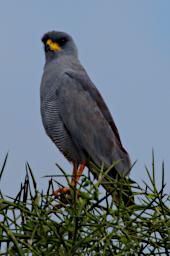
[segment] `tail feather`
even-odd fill
[[[131,187],[131,183],[129,178],[121,175],[116,171],[115,166],[112,167],[114,168],[110,168],[109,173],[106,169],[103,173],[103,179],[102,177],[101,185],[105,188],[108,193],[113,195],[113,200],[118,208],[119,208],[119,206],[123,201],[123,204],[127,207],[129,207],[135,205],[133,193]],[[88,167],[90,172],[92,172],[95,178],[99,178],[98,177],[101,171],[99,168],[92,163],[90,163]]]

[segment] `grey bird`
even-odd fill
[[[46,62],[45,61],[44,72],[42,78],[40,91],[41,113],[44,127],[47,134],[58,148],[73,165],[73,176],[71,184],[76,185],[84,169],[88,164],[89,160],[97,166],[107,168],[116,162],[113,168],[109,171],[108,175],[113,178],[117,175],[126,176],[130,172],[131,164],[129,156],[121,142],[118,130],[116,126],[109,110],[100,93],[91,80],[79,60],[78,55],[77,48],[71,36],[64,32],[51,31],[45,34],[42,38],[44,46]],[[56,195],[62,192],[68,192],[68,188],[63,188],[56,191]]]

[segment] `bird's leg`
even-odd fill
[[[73,172],[73,176],[71,181],[71,185],[74,186],[76,186],[81,176],[86,165],[86,161],[85,160],[83,161],[82,162],[79,167],[80,168],[78,168],[74,166]]]
[[[81,176],[86,165],[86,161],[82,161],[82,162],[78,168],[77,164],[74,163],[73,166],[73,174],[70,185],[74,187],[75,186],[76,186]],[[60,188],[53,192],[53,195],[56,196],[60,195],[61,193],[68,194],[70,193],[70,187],[62,187],[64,188]]]

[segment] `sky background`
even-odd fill
[[[139,183],[147,179],[145,165],[151,168],[152,148],[155,152],[156,174],[158,185],[161,181],[161,162],[165,161],[167,192],[170,192],[170,152],[169,148],[170,138],[170,52],[170,1],[146,0],[140,1],[132,0],[82,1],[76,0],[68,1],[64,0],[60,1],[53,0],[47,1],[34,0],[24,1],[18,0],[11,1],[7,0],[0,3],[0,127],[0,164],[2,165],[5,155],[9,150],[9,156],[5,172],[0,185],[4,193],[10,195],[15,195],[25,175],[25,164],[27,160],[32,168],[39,185],[39,189],[46,189],[48,179],[41,178],[45,175],[56,174],[57,170],[55,163],[59,163],[69,174],[72,168],[45,134],[41,121],[39,91],[44,62],[44,54],[41,38],[44,33],[51,30],[65,31],[72,35],[78,47],[80,60],[86,69],[92,80],[101,92],[111,111],[120,133],[123,144],[130,154],[132,161],[138,161],[130,176]]]

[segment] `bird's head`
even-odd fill
[[[71,36],[64,32],[60,32],[52,31],[51,32],[47,32],[42,38],[42,41],[44,45],[45,54],[47,59],[52,59],[57,57],[61,55],[70,55],[77,56],[77,49],[75,44]]]

